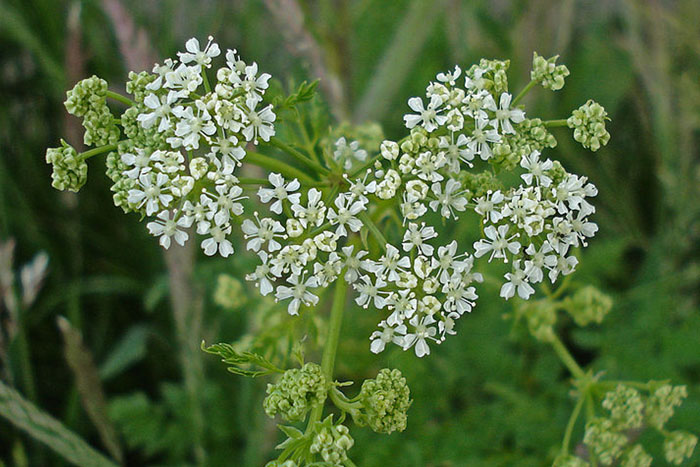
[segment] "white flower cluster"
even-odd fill
[[[263,106],[262,102],[270,77],[267,73],[259,74],[256,62],[248,65],[240,59],[235,50],[227,50],[226,65],[216,71],[216,85],[211,90],[206,72],[212,65],[212,60],[222,52],[210,37],[204,49],[194,37],[186,42],[186,52],[179,52],[179,61],[168,59],[162,64],[156,64],[143,91],[144,97],[136,121],[146,131],[156,131],[157,147],[133,147],[121,154],[122,175],[131,180],[127,201],[130,207],[157,218],[147,224],[150,233],[160,237],[160,244],[168,249],[172,238],[181,245],[188,239],[187,228],[195,224],[198,235],[204,236],[201,246],[207,255],[221,254],[225,258],[234,252],[228,237],[232,230],[232,219],[243,214],[242,191],[234,172],[246,154],[244,147],[247,142],[268,141],[275,132],[273,125],[275,118],[271,105]]]
[[[573,272],[579,260],[569,252],[572,247],[587,246],[587,238],[593,237],[598,229],[596,224],[587,219],[596,209],[585,199],[597,195],[597,189],[583,177],[570,174],[554,175],[554,163],[550,160],[540,161],[537,150],[521,160],[521,166],[527,171],[520,176],[526,184],[503,191],[488,191],[486,195],[476,199],[475,211],[481,215],[485,237],[474,243],[475,257],[489,256],[489,261],[497,257],[507,263],[512,258],[512,271],[505,274],[506,281],[499,292],[502,298],[509,299],[517,293],[520,298],[527,299],[535,292],[531,284],[542,282],[546,270],[553,284],[559,275],[567,275]],[[556,184],[552,177],[562,178]]]
[[[486,255],[512,263],[512,271],[506,274],[500,295],[507,299],[516,293],[525,300],[535,291],[530,284],[542,281],[546,270],[551,281],[574,270],[578,260],[569,252],[571,247],[586,246],[586,239],[595,235],[598,227],[587,219],[596,210],[585,198],[597,195],[597,189],[584,178],[569,174],[550,160],[541,161],[539,150],[532,150],[519,160],[524,184],[510,189],[486,190],[484,196],[477,197],[464,185],[465,175],[479,159],[497,167],[493,146],[507,140],[517,141],[520,124],[526,121],[524,110],[512,107],[504,71],[508,63],[483,61],[466,72],[464,88],[456,85],[463,72],[458,66],[450,73],[441,73],[426,88],[426,101],[416,97],[409,99],[408,105],[414,112],[403,117],[411,135],[402,142],[384,141],[379,149],[384,163],[375,165],[376,196],[385,200],[398,198],[405,228],[402,249],[411,256],[402,256],[397,247],[388,244],[385,256],[369,266],[368,271],[375,274],[375,280],[363,280],[356,288],[360,293],[358,304],[387,310],[391,313],[371,337],[372,351],[379,352],[391,341],[407,349],[414,345],[418,357],[430,353],[426,341],[443,342],[445,334],[454,334],[454,320],[472,309],[477,296],[471,282],[483,280],[480,274],[472,272],[475,259]],[[474,256],[458,250],[456,241],[436,248],[426,242],[436,237],[437,224],[430,224],[430,210],[439,214],[439,223],[454,219],[469,207],[482,216],[483,238],[474,243]]]

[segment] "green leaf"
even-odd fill
[[[223,362],[231,365],[227,370],[233,373],[244,376],[254,377],[266,375],[273,373],[283,373],[284,371],[277,367],[264,357],[258,354],[246,351],[242,352],[237,352],[231,344],[223,343],[216,344],[206,347],[205,342],[202,340],[201,349],[208,353],[220,356]],[[249,365],[256,366],[262,368],[262,370],[252,370],[242,367]]]
[[[87,444],[84,440],[68,429],[57,420],[24,398],[17,392],[0,381],[0,415],[35,439],[41,442],[72,464],[84,467],[116,466],[116,464]]]
[[[117,344],[101,366],[99,370],[100,378],[105,381],[119,374],[135,363],[143,358],[146,354],[149,331],[148,327],[144,325],[136,325],[129,329]]]

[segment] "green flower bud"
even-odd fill
[[[664,427],[665,423],[673,416],[675,407],[679,407],[687,396],[687,390],[686,386],[673,386],[665,384],[656,389],[647,401],[646,416],[648,424],[660,430]]]
[[[602,403],[603,407],[611,412],[611,419],[617,430],[635,429],[642,427],[644,404],[640,392],[633,388],[619,384],[616,389],[607,393]]]
[[[609,419],[605,418],[597,417],[587,423],[584,436],[584,442],[602,465],[610,465],[619,457],[628,440],[626,436],[614,430],[613,422]]]
[[[67,190],[77,192],[86,182],[88,168],[86,162],[79,156],[74,148],[69,145],[63,140],[61,140],[62,147],[56,148],[49,148],[46,152],[46,162],[52,165],[53,169],[52,176],[52,186],[59,190]]]
[[[531,79],[540,83],[545,88],[555,91],[564,87],[565,79],[570,73],[568,69],[565,65],[555,65],[559,55],[546,59],[533,51],[533,61],[531,75]]]
[[[652,465],[653,459],[644,449],[641,445],[637,444],[624,455],[619,466],[624,467],[648,467]]]
[[[407,411],[411,404],[410,393],[406,380],[398,369],[382,369],[375,379],[367,380],[363,382],[359,397],[364,410],[355,417],[355,422],[362,426],[367,425],[375,432],[388,434],[394,431],[402,431],[406,428],[407,420]]]
[[[244,288],[241,282],[233,276],[226,274],[220,274],[217,279],[217,286],[214,295],[214,302],[221,307],[228,309],[235,309],[239,308],[246,303],[247,298],[244,292]]]
[[[341,466],[347,459],[347,452],[354,444],[354,439],[350,436],[348,428],[343,425],[330,425],[330,420],[320,425],[310,447],[310,452],[316,454],[320,454],[324,461],[334,466]]]
[[[528,329],[532,336],[537,340],[541,342],[550,342],[555,333],[553,328],[556,323],[556,306],[551,302],[547,300],[539,300],[535,301],[522,302],[516,309],[516,314],[520,317],[524,317],[527,323]]]
[[[612,308],[612,299],[593,286],[586,286],[579,289],[570,297],[563,301],[563,305],[566,310],[572,317],[578,326],[585,326],[593,322],[600,324]]]
[[[610,139],[610,135],[605,128],[605,120],[609,120],[607,117],[607,113],[601,105],[592,100],[590,100],[578,109],[574,111],[567,121],[567,125],[574,130],[574,139],[585,147],[590,149],[595,152],[602,146],[606,145]]]
[[[264,467],[298,467],[298,465],[295,461],[291,460],[288,460],[281,462],[277,460],[273,460],[264,465],[266,466]]]
[[[463,187],[467,190],[470,197],[475,198],[482,197],[489,191],[495,191],[503,188],[502,184],[496,177],[491,170],[486,170],[486,171],[476,174],[472,172],[462,171],[460,174],[460,180]]]
[[[324,402],[327,394],[327,383],[320,366],[314,363],[307,363],[300,369],[293,369],[287,370],[276,384],[268,384],[267,389],[268,396],[264,399],[263,406],[268,416],[273,417],[278,413],[285,419],[289,421],[298,421],[303,420],[306,414],[311,408]]]
[[[106,103],[107,87],[107,82],[93,75],[77,83],[72,89],[67,92],[67,98],[64,104],[70,114],[83,118],[82,124],[85,129],[84,140],[85,145],[103,145],[116,143],[119,139],[120,131],[114,122],[114,118]]]
[[[691,458],[698,440],[696,436],[690,433],[682,431],[674,431],[664,440],[664,451],[666,460],[670,463],[677,465],[681,464],[686,459]]]
[[[552,168],[545,173],[552,179],[554,187],[560,183],[564,180],[567,175],[567,173],[559,161],[555,160],[554,159]]]
[[[129,79],[126,83],[126,92],[132,95],[135,102],[142,103],[146,96],[153,92],[146,89],[146,86],[155,80],[156,76],[145,71],[138,73],[130,71],[128,75]]]

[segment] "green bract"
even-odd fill
[[[321,371],[321,367],[314,363],[307,363],[300,369],[291,369],[286,371],[277,383],[267,385],[267,396],[264,400],[263,407],[268,416],[273,417],[278,413],[285,419],[289,421],[301,421],[312,407],[321,404],[325,401],[327,392],[327,382]]]

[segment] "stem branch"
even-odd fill
[[[115,92],[107,90],[106,97],[107,97],[122,103],[130,107],[136,105],[136,103],[132,100],[127,97]]]
[[[537,81],[533,80],[531,80],[521,91],[513,100],[511,103],[511,107],[515,107],[518,102],[537,84]]]

